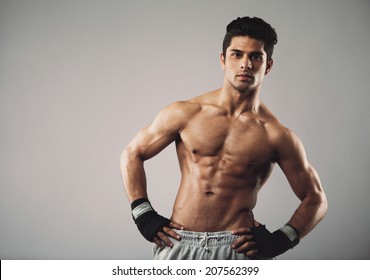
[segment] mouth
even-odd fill
[[[253,79],[253,76],[251,74],[245,73],[240,73],[242,74],[238,74],[237,77],[239,80],[245,81],[249,81]]]

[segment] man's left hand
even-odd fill
[[[236,252],[240,254],[244,254],[249,257],[254,257],[257,253],[256,246],[256,242],[252,241],[253,237],[251,228],[240,228],[231,231],[233,235],[242,235],[236,239],[232,245],[232,248],[236,250]]]

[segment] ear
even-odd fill
[[[272,57],[267,63],[267,66],[265,71],[265,75],[266,75],[271,71],[274,61]]]
[[[222,52],[220,54],[220,61],[221,67],[224,71],[226,67],[225,64],[225,58]]]

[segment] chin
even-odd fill
[[[242,85],[238,84],[240,85],[235,85],[234,88],[242,94],[248,94],[251,92],[251,88],[252,89],[250,84],[240,84]]]
[[[236,90],[240,93],[238,94],[245,95],[249,95],[251,93],[251,89],[249,87],[247,88],[243,87],[243,88],[238,87],[240,88],[236,88]]]

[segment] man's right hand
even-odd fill
[[[150,202],[146,197],[137,199],[131,203],[132,215],[135,222],[140,232],[148,241],[153,242],[158,246],[162,248],[166,246],[173,247],[173,244],[168,237],[172,237],[180,241],[181,237],[172,229],[184,229],[182,226],[158,214],[153,208]]]

